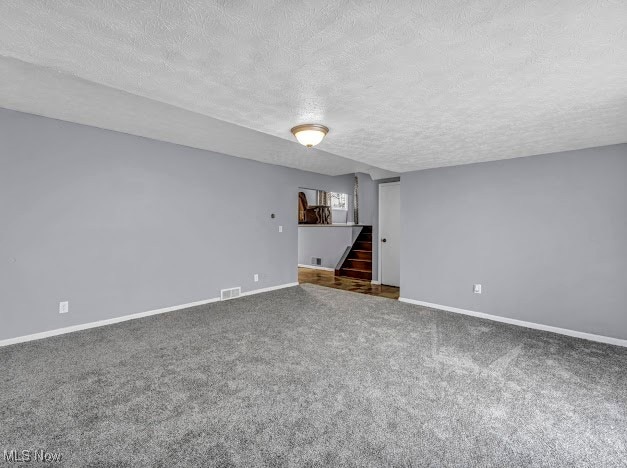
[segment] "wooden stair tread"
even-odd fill
[[[372,257],[373,253],[372,230],[372,226],[364,226],[362,230],[351,246],[350,250],[344,259],[340,268],[335,270],[335,275],[340,276],[363,280],[371,280],[372,276]]]

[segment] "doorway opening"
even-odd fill
[[[298,199],[299,212],[298,239],[298,275],[299,283],[309,283],[332,288],[395,299],[399,297],[399,287],[384,285],[374,279],[377,270],[376,255],[377,240],[372,225],[351,223],[355,200],[352,195],[305,188],[299,188]],[[374,191],[370,199],[375,201]]]

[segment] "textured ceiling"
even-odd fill
[[[0,106],[111,128],[213,150],[205,128],[229,124],[233,134],[221,142],[225,153],[332,174],[375,167],[397,172],[627,142],[627,2],[623,0],[495,0],[355,1],[319,0],[310,2],[282,1],[70,1],[6,0],[0,3],[0,52],[5,78],[25,73],[24,83],[13,83],[11,92],[0,92]],[[293,125],[309,121],[323,123],[332,130],[315,152],[298,149],[289,131]],[[131,104],[116,101],[111,107],[99,105],[115,94],[121,100],[133,101],[127,117],[117,121],[112,111]],[[230,149],[236,139],[254,136],[268,144]],[[47,83],[56,72],[56,84]],[[44,92],[52,87],[59,96]]]
[[[93,126],[255,160],[332,175],[360,172],[368,173],[375,179],[391,177],[394,173],[315,149],[308,149],[296,143],[159,102],[15,60],[0,58],[0,107],[4,107],[54,118]]]

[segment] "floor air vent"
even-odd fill
[[[236,298],[240,296],[241,294],[241,287],[235,287],[237,288],[223,289],[221,291],[221,300],[227,300]]]

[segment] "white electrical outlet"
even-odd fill
[[[254,282],[258,282],[259,280],[259,276],[258,274],[254,274]]]
[[[481,294],[482,292],[482,285],[480,284],[474,284],[473,287],[473,293],[477,294]]]
[[[278,229],[280,231],[278,232],[283,232],[283,226],[280,225]]]
[[[59,313],[61,314],[68,313],[69,311],[69,301],[59,302]]]

